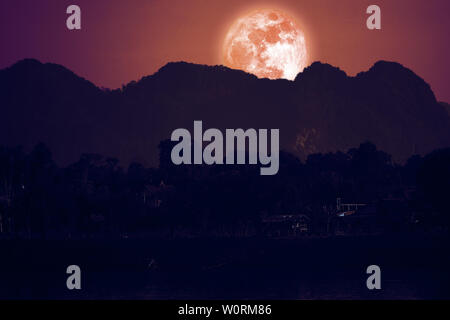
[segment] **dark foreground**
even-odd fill
[[[228,240],[219,239],[163,240],[158,239],[138,240],[81,240],[75,241],[0,240],[0,298],[5,299],[263,299],[450,299],[450,245],[449,236],[412,234],[404,235],[397,234],[386,236],[356,237],[344,237],[320,239],[277,240],[260,239]],[[80,266],[82,274],[82,290],[70,291],[66,287],[66,267],[74,264]],[[366,287],[366,267],[373,264],[380,265],[382,290],[369,291]]]

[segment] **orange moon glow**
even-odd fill
[[[277,10],[269,10],[258,10],[238,19],[230,28],[224,42],[224,62],[229,68],[240,69],[253,74],[260,78],[266,78],[275,79],[282,78],[292,80],[306,67],[307,61],[307,52],[304,34],[292,18],[284,13]]]

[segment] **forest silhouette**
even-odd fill
[[[38,145],[28,154],[20,148],[0,147],[0,211],[2,235],[15,238],[59,238],[64,239],[94,237],[116,238],[127,237],[243,237],[264,236],[264,219],[281,215],[305,215],[312,221],[307,235],[331,236],[335,233],[328,225],[336,219],[336,198],[372,206],[375,211],[378,232],[397,232],[415,230],[443,231],[449,229],[450,209],[446,194],[450,188],[450,149],[437,150],[423,157],[414,155],[403,165],[393,163],[390,155],[377,149],[374,144],[367,142],[345,152],[310,155],[304,163],[288,152],[280,153],[280,170],[276,176],[261,177],[257,167],[250,165],[222,166],[218,165],[176,166],[170,160],[172,141],[162,141],[159,147],[160,166],[154,169],[134,162],[124,169],[117,159],[104,157],[97,154],[83,154],[77,162],[65,167],[57,167],[49,149],[43,144]]]

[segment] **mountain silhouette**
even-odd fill
[[[253,75],[221,66],[207,66],[183,62],[169,63],[154,74],[132,82],[117,90],[101,89],[62,66],[26,59],[0,71],[0,145],[32,147],[39,142],[45,142],[53,152],[54,160],[63,165],[77,160],[82,153],[98,153],[117,158],[126,164],[135,161],[148,165],[158,165],[158,144],[163,140],[169,139],[172,131],[179,127],[192,130],[193,120],[202,120],[204,128],[279,128],[282,148],[304,159],[310,154],[346,150],[368,140],[376,144],[378,148],[393,155],[395,161],[402,162],[413,154],[425,154],[437,148],[450,146],[450,119],[444,103],[438,103],[429,85],[410,70],[395,62],[380,61],[367,71],[351,77],[341,70],[330,65],[316,62],[299,74],[294,81],[259,79]]]
[[[440,102],[440,104],[444,107],[445,111],[446,109],[450,117],[450,104],[444,102]]]

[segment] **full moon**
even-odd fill
[[[281,78],[292,80],[306,67],[307,61],[307,52],[304,34],[291,17],[281,11],[264,9],[255,11],[236,20],[227,33],[224,44],[224,61],[226,66],[236,69],[240,69],[253,74],[260,78],[278,79]]]

